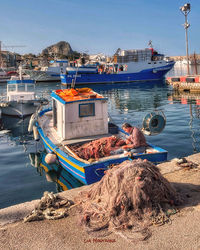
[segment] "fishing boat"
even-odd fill
[[[48,103],[48,100],[47,100],[43,98],[36,98],[35,89],[35,81],[31,79],[28,77],[23,77],[21,71],[19,76],[17,76],[11,77],[11,79],[7,81],[7,95],[2,98],[0,102],[0,108],[2,112],[2,115],[16,116],[17,117],[24,118],[24,117],[32,115],[40,105],[44,105]]]
[[[163,54],[160,54],[152,48],[148,48],[141,50],[118,50],[112,58],[110,58],[110,63],[98,63],[91,65],[90,63],[82,65],[78,65],[78,64],[74,66],[70,65],[66,68],[66,72],[61,75],[61,83],[65,85],[70,84],[76,81],[76,85],[86,84],[113,83],[119,83],[140,82],[149,81],[162,80],[168,71],[172,69],[175,63],[174,61],[169,60],[165,58]]]
[[[68,65],[68,60],[61,59],[58,59],[50,61],[50,65],[48,66],[42,67],[39,69],[23,69],[23,72],[28,75],[29,75],[31,79],[35,80],[37,82],[44,82],[49,81],[47,82],[59,81],[60,83],[60,75],[61,73],[65,73],[66,69],[66,68]]]
[[[100,180],[108,168],[131,158],[130,157],[129,153],[123,150],[123,152],[117,154],[113,154],[109,151],[106,155],[94,157],[87,159],[77,154],[75,148],[86,143],[92,143],[107,140],[111,141],[113,140],[117,141],[126,136],[126,133],[116,125],[108,121],[107,99],[101,95],[88,88],[82,88],[78,89],[74,89],[56,90],[52,92],[52,108],[42,110],[32,115],[29,125],[29,131],[33,131],[35,140],[41,139],[48,153],[50,153],[58,159],[60,165],[72,175],[84,184],[90,184]],[[167,151],[159,147],[148,144],[144,152],[132,154],[131,157],[135,159],[139,158],[146,159],[153,162],[161,162],[167,160]],[[143,122],[144,131],[150,134],[157,133],[162,130],[165,125],[165,118],[157,113],[147,114]],[[99,153],[106,144],[102,143],[98,144],[101,148],[97,153]]]

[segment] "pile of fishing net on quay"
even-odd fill
[[[128,240],[135,241],[148,239],[151,235],[150,226],[154,224],[161,225],[170,221],[169,215],[166,213],[169,209],[174,210],[175,206],[182,203],[181,197],[170,184],[161,174],[158,168],[153,164],[146,160],[137,159],[132,161],[128,160],[107,170],[105,174],[101,180],[91,186],[89,190],[81,192],[78,196],[74,198],[74,202],[51,193],[45,192],[37,207],[24,220],[25,222],[44,219],[59,219],[67,216],[70,209],[75,207],[80,217],[81,224],[83,225],[88,233],[96,234],[94,236],[106,236],[112,232],[120,235]]]
[[[126,161],[107,170],[103,178],[98,182],[93,185],[89,191],[81,192],[79,196],[75,198],[75,202],[80,202],[81,222],[85,227],[88,233],[93,233],[104,236],[112,232],[119,234],[127,239],[134,240],[146,240],[151,234],[149,227],[154,224],[161,225],[169,221],[169,215],[165,212],[170,208],[171,208],[182,203],[181,197],[179,195],[166,179],[162,176],[158,168],[149,161],[138,159],[139,160]]]

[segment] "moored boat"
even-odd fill
[[[97,64],[92,66],[89,64],[70,66],[66,67],[66,73],[61,74],[61,83],[65,85],[70,84],[76,81],[76,85],[86,84],[113,83],[118,83],[139,82],[160,80],[164,78],[165,74],[174,66],[175,62],[165,59],[163,54],[160,54],[152,48],[148,48],[143,50],[118,50],[115,54],[111,59],[109,63],[105,63]]]
[[[47,102],[49,101],[43,98],[39,99],[40,98],[36,98],[35,91],[35,81],[31,79],[23,77],[22,76],[20,72],[20,76],[12,77],[11,80],[7,81],[7,95],[0,102],[0,108],[2,112],[2,115],[16,116],[17,117],[23,118],[32,114],[33,114],[40,105],[49,103]]]
[[[105,145],[107,140],[109,145],[115,143],[115,146],[112,146],[112,150],[120,149],[120,140],[127,135],[124,131],[114,124],[108,122],[107,100],[108,99],[88,88],[83,88],[74,90],[76,89],[57,90],[52,93],[53,104],[52,109],[42,110],[38,114],[34,114],[31,120],[35,119],[35,125],[31,122],[33,126],[36,126],[42,141],[48,153],[52,153],[56,155],[61,166],[81,182],[85,184],[91,184],[101,179],[105,171],[114,164],[122,163],[125,160],[130,159],[129,154],[125,151],[116,154],[112,154],[110,148],[106,150]],[[131,156],[135,159],[139,158],[146,159],[153,162],[161,162],[167,160],[167,151],[156,146],[148,144],[143,153],[136,153]],[[77,154],[75,148],[76,148],[87,143],[96,143],[96,146],[100,146],[100,150],[93,151],[93,156],[86,158]],[[155,119],[151,116],[147,116],[146,129],[150,123],[152,129],[154,126],[155,131],[164,129],[160,127],[158,115],[154,115]],[[101,155],[99,151],[103,152]]]
[[[31,79],[35,80],[37,82],[47,82],[45,81],[51,82],[56,81],[60,81],[60,75],[61,73],[65,73],[66,68],[68,65],[68,60],[61,59],[57,59],[52,61],[51,61],[49,66],[43,67],[42,67],[39,69],[23,69],[23,72],[28,75],[29,75]]]

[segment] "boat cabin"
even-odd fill
[[[30,79],[26,80],[25,79],[23,80],[16,79],[12,80],[7,81],[7,100],[10,101],[28,100],[34,100],[35,98],[35,81]]]
[[[45,67],[47,68],[43,71],[48,71],[54,73],[52,72],[57,73],[59,72],[64,73],[66,72],[66,68],[68,65],[68,60],[60,59],[56,59],[58,60],[54,60],[50,61],[50,65],[49,67]]]
[[[101,95],[88,88],[82,88],[80,89],[71,89],[57,90],[52,93],[53,107],[53,125],[62,140],[66,140],[85,137],[90,136],[94,136],[99,135],[108,134],[108,119],[107,102],[107,98],[105,98]]]

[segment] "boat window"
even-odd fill
[[[88,103],[86,104],[79,104],[79,117],[82,117],[95,116],[95,104],[93,103]]]
[[[27,91],[30,92],[34,92],[35,88],[34,90],[34,85],[32,84],[28,84],[27,87]]]
[[[16,91],[16,85],[15,84],[12,84],[8,85],[8,90],[9,92],[14,91]]]
[[[25,85],[23,84],[18,84],[18,91],[20,92],[24,92],[25,90]]]

